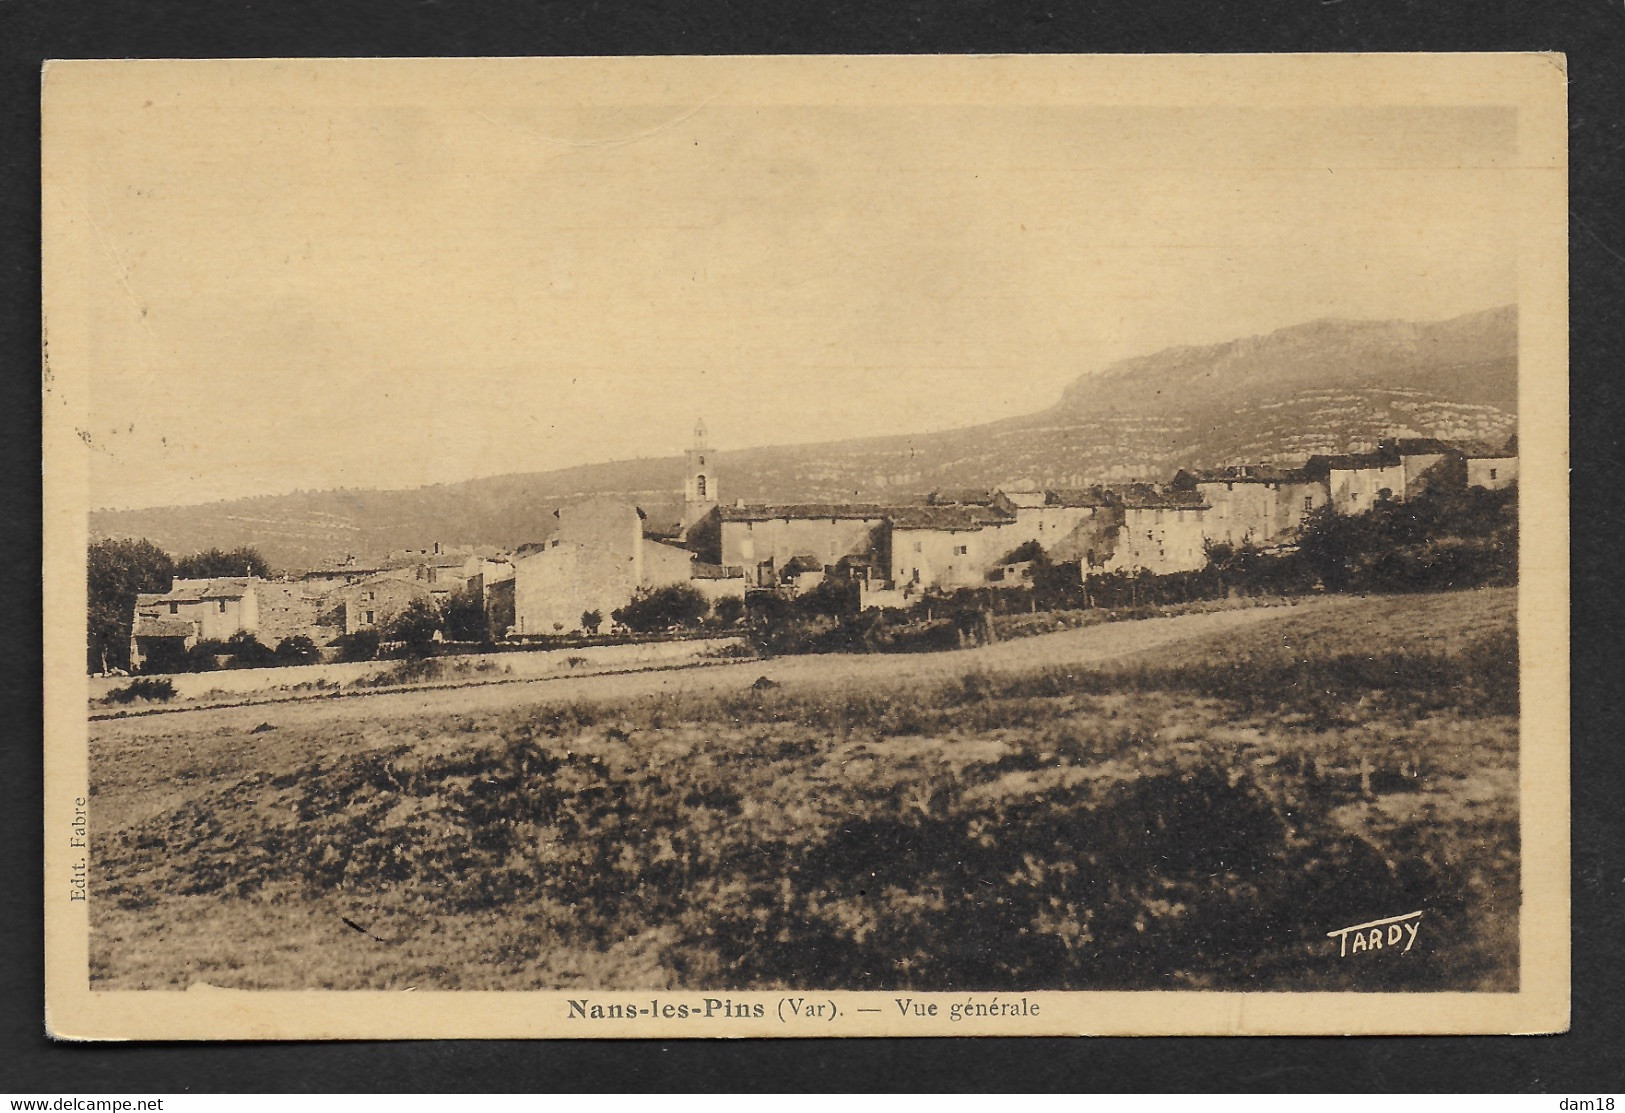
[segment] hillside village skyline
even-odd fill
[[[1168,480],[1061,489],[942,490],[894,503],[807,502],[767,505],[728,498],[720,463],[703,420],[696,422],[683,461],[681,518],[658,520],[632,501],[605,495],[559,505],[537,525],[535,540],[508,550],[483,544],[406,550],[377,563],[347,559],[299,576],[175,578],[167,591],[138,594],[129,625],[129,659],[133,666],[174,667],[200,644],[222,644],[232,636],[295,638],[336,651],[359,637],[388,635],[398,619],[423,606],[443,623],[455,608],[478,612],[484,640],[595,634],[611,620],[623,635],[622,615],[640,599],[670,591],[689,593],[698,609],[724,623],[736,621],[754,597],[796,598],[831,583],[855,592],[857,608],[906,611],[945,591],[1032,588],[1041,566],[1055,565],[1080,584],[1102,576],[1166,576],[1201,571],[1218,551],[1289,552],[1320,515],[1351,516],[1445,491],[1515,489],[1520,468],[1515,434],[1503,444],[1448,442],[1433,438],[1387,437],[1368,452],[1313,456],[1294,469],[1246,463],[1180,473]]]

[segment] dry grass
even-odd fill
[[[93,759],[100,841],[93,890],[93,974],[98,987],[437,987],[478,988],[821,985],[884,988],[1509,988],[1516,970],[1516,718],[1493,678],[1506,675],[1512,592],[1490,591],[1286,609],[1272,621],[1098,667],[989,668],[990,656],[939,655],[965,662],[957,673],[912,684],[806,683],[359,720],[336,727],[318,717],[250,736],[238,724],[102,740]],[[1422,907],[1429,945],[1412,952],[1339,963],[1326,930]]]

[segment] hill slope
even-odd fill
[[[1017,419],[931,434],[718,452],[717,468],[725,498],[772,501],[898,498],[939,487],[1047,485],[1066,486],[1135,478],[1168,479],[1178,468],[1234,462],[1295,462],[1313,453],[1359,450],[1390,434],[1501,441],[1516,429],[1517,315],[1510,306],[1437,322],[1321,320],[1219,345],[1176,348],[1122,362],[1076,380],[1052,409]],[[544,534],[556,504],[589,494],[614,493],[638,501],[655,523],[678,515],[683,465],[678,457],[607,463],[534,474],[500,476],[406,491],[325,491],[263,497],[192,506],[92,513],[92,536],[143,536],[177,554],[217,546],[256,545],[278,567],[303,569],[349,553],[364,557],[434,541],[516,545]]]

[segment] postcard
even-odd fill
[[[1569,1024],[1566,69],[1556,54],[1391,55],[340,59],[49,62],[42,75],[43,153],[47,1028],[65,1040],[1559,1032]]]

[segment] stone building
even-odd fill
[[[344,586],[333,592],[329,599],[338,603],[342,611],[342,627],[344,635],[352,635],[363,630],[381,631],[413,601],[432,602],[433,598],[424,582],[414,579],[405,579],[386,571]]]
[[[1394,499],[1403,499],[1406,488],[1406,468],[1397,453],[1379,452],[1310,457],[1303,469],[1304,473],[1326,484],[1328,502],[1334,513],[1342,515],[1363,513],[1379,502]]]
[[[553,634],[583,630],[583,614],[596,610],[607,625],[611,612],[625,605],[643,582],[643,513],[635,505],[601,496],[555,510],[557,529],[544,548],[517,556],[514,563],[514,633],[520,635]]]
[[[740,571],[752,587],[767,588],[776,585],[784,568],[795,557],[809,557],[825,565],[834,565],[848,557],[869,560],[884,552],[890,507],[866,504],[805,504],[749,505],[738,504],[712,509],[709,520],[716,528],[693,530],[700,560]]]
[[[719,504],[720,498],[713,451],[708,442],[708,433],[704,421],[700,420],[695,425],[692,444],[685,452],[684,512],[681,524],[685,531],[712,512]]]
[[[892,507],[885,518],[889,528],[889,568],[892,583],[905,590],[954,589],[988,586],[988,572],[1001,565],[1003,557],[1017,544],[1005,531],[1014,525],[1014,517],[997,507],[969,505],[936,506]]]
[[[1235,546],[1250,545],[1261,547],[1278,543],[1297,534],[1308,515],[1326,505],[1330,494],[1327,485],[1302,471],[1259,465],[1236,465],[1186,475],[1199,498],[1213,509],[1205,518],[1208,541]]]
[[[1136,572],[1144,570],[1158,575],[1199,570],[1207,563],[1208,516],[1213,509],[1194,492],[1175,490],[1160,491],[1145,485],[1137,485],[1121,494],[1121,523],[1112,555],[1104,565],[1105,572]]]
[[[139,668],[154,657],[166,660],[187,650],[200,641],[225,641],[238,632],[259,633],[257,577],[235,578],[174,579],[168,592],[138,594],[134,608],[130,654],[132,667]]]
[[[1497,490],[1514,485],[1518,479],[1519,461],[1516,436],[1512,436],[1505,445],[1498,449],[1485,445],[1475,445],[1465,453],[1466,481],[1468,486]]]

